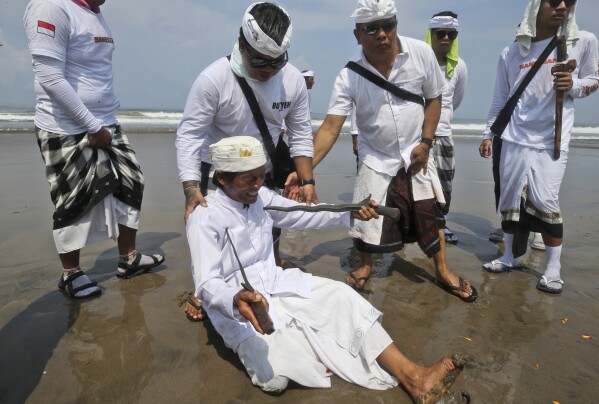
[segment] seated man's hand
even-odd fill
[[[185,182],[183,183],[185,198],[185,210],[184,219],[186,224],[189,217],[198,205],[205,207],[208,206],[198,186]]]
[[[110,131],[105,127],[101,127],[101,129],[93,134],[88,132],[87,136],[89,145],[89,147],[96,149],[98,148],[103,149],[107,148],[111,145],[112,137]]]
[[[294,173],[289,174],[285,183],[285,187],[283,192],[283,196],[287,198],[299,202],[303,202],[299,199],[301,198],[300,194],[299,179],[297,172],[292,172]]]
[[[410,158],[411,159],[411,163],[407,170],[409,174],[414,175],[418,173],[422,169],[425,176],[427,173],[427,167],[428,163],[430,146],[424,143],[419,143],[412,151]]]
[[[264,305],[267,312],[269,307],[266,299],[258,292],[250,292],[246,290],[241,290],[234,296],[233,301],[234,305],[238,308],[240,314],[249,321],[257,332],[264,335],[264,332],[261,327],[254,313],[251,308],[250,304],[256,302],[260,302]]]
[[[368,221],[372,219],[377,219],[380,217],[374,209],[380,205],[371,199],[369,202],[369,205],[363,205],[359,211],[352,211],[352,217],[357,220]]]

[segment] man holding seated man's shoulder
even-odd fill
[[[381,325],[382,313],[344,283],[310,275],[297,268],[284,269],[276,265],[273,253],[272,228],[312,229],[330,227],[349,227],[355,219],[366,220],[379,217],[373,208],[377,206],[373,201],[356,212],[264,211],[265,206],[293,207],[301,204],[285,198],[263,186],[267,159],[260,140],[250,136],[236,136],[221,140],[209,147],[215,171],[213,181],[217,187],[216,193],[206,196],[207,206],[198,206],[187,220],[187,235],[191,253],[195,291],[217,332],[223,337],[225,344],[237,353],[253,383],[265,391],[278,392],[285,390],[290,379],[307,387],[331,387],[330,377],[333,372],[345,380],[368,388],[380,390],[392,388],[401,382],[413,399],[419,402],[434,402],[449,389],[451,382],[463,368],[464,360],[445,357],[429,367],[418,366],[403,356]],[[258,302],[264,305],[272,320],[274,331],[267,335],[250,306]],[[243,287],[242,282],[255,288],[253,293]]]

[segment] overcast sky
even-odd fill
[[[101,10],[112,29],[116,45],[113,59],[117,92],[123,108],[182,110],[190,87],[199,72],[218,57],[229,54],[237,37],[243,12],[254,1],[239,0],[107,0]],[[469,79],[467,94],[455,117],[469,119],[485,119],[492,92],[497,60],[500,50],[514,39],[515,28],[521,19],[527,0],[395,0],[398,7],[398,33],[423,39],[431,14],[450,9],[458,14],[460,22],[460,55],[469,65]],[[289,53],[291,63],[300,69],[313,69],[316,73],[316,83],[312,90],[312,112],[325,113],[332,85],[338,72],[356,51],[357,45],[352,33],[354,23],[350,16],[358,1],[352,0],[280,0],[280,4],[290,13],[293,24],[292,44]],[[0,0],[0,106],[33,107],[35,103],[32,82],[31,60],[27,47],[21,20],[28,0]],[[599,0],[579,0],[577,14],[579,28],[597,32],[599,9]],[[599,124],[599,95],[595,94],[589,98],[577,102],[576,124]]]

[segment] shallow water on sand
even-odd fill
[[[147,180],[138,248],[168,255],[166,264],[150,274],[127,280],[114,278],[117,251],[113,241],[101,242],[83,250],[82,265],[104,290],[103,296],[84,302],[66,300],[55,287],[60,271],[51,236],[51,205],[41,160],[33,134],[0,135],[1,220],[0,253],[0,402],[162,402],[166,401],[235,402],[410,402],[401,388],[381,392],[363,389],[333,377],[331,389],[317,391],[293,386],[280,398],[269,396],[252,386],[240,363],[208,323],[187,322],[176,297],[192,288],[189,257],[183,222],[183,197],[176,173],[174,134],[131,135],[131,139]],[[481,263],[496,257],[502,246],[487,242],[488,234],[497,227],[498,219],[494,212],[490,163],[477,157],[478,140],[458,139],[456,145],[458,159],[450,226],[461,242],[446,249],[451,268],[478,287],[479,299],[473,304],[464,303],[433,285],[434,265],[412,244],[400,253],[375,256],[375,272],[362,295],[384,312],[383,324],[403,352],[414,361],[425,364],[456,351],[474,357],[474,368],[466,369],[457,381],[454,390],[469,390],[474,402],[493,403],[587,403],[596,401],[599,367],[593,363],[599,355],[599,320],[595,314],[599,306],[599,288],[595,280],[596,242],[599,236],[595,172],[599,159],[598,149],[572,149],[562,190],[562,207],[565,219],[565,241],[562,264],[566,283],[562,297],[549,296],[534,289],[545,260],[545,253],[530,250],[525,259],[530,269],[495,276],[481,270]],[[322,230],[309,232],[285,231],[282,243],[283,255],[313,274],[341,280],[360,263],[346,230]],[[349,139],[341,138],[316,172],[317,190],[322,202],[350,202],[356,163]]]

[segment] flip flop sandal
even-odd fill
[[[58,289],[70,297],[78,299],[91,297],[99,295],[102,291],[97,285],[97,283],[93,281],[82,271],[76,271],[67,276],[66,280],[61,275],[58,285]]]
[[[190,295],[187,299],[186,303],[191,305],[193,308],[197,310],[200,316],[201,317],[194,317],[189,313],[186,312],[186,316],[189,321],[195,322],[199,322],[204,320],[207,318],[207,314],[201,305],[201,301],[199,305],[195,303],[195,302]]]
[[[552,294],[561,294],[563,287],[564,281],[560,279],[550,280],[544,276],[541,276],[536,286],[537,290],[547,293]],[[559,287],[550,287],[549,285],[553,283],[559,285]]]
[[[359,292],[363,291],[365,286],[368,281],[370,277],[370,275],[365,277],[357,277],[352,273],[348,274],[354,281],[354,283],[349,283],[346,279],[346,284],[353,288],[355,290]],[[364,283],[360,284],[361,281],[364,281]]]
[[[153,254],[149,256],[153,261],[153,263],[141,265],[139,263],[142,257],[142,254],[138,252],[137,256],[132,263],[119,263],[116,276],[122,279],[127,279],[134,276],[139,272],[146,273],[151,269],[159,265],[165,261],[165,257],[157,254]]]
[[[523,268],[523,265],[519,263],[513,264],[508,264],[498,260],[493,260],[489,262],[482,265],[483,269],[484,269],[488,272],[496,274],[499,273],[509,272],[513,269],[519,269]]]
[[[465,292],[464,283],[464,279],[459,275],[459,286],[455,286],[449,285],[439,279],[435,279],[434,283],[449,293],[461,299],[462,301],[470,303],[474,302],[477,299],[478,295],[477,289],[474,286],[470,285],[472,291],[470,295],[466,297],[464,297],[453,292]]]

